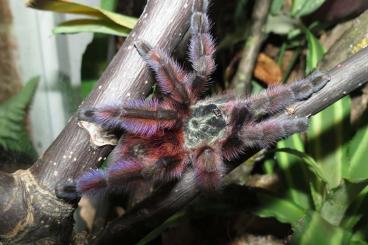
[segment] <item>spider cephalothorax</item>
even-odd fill
[[[159,99],[129,100],[118,106],[104,106],[82,110],[79,115],[80,120],[97,123],[107,130],[124,129],[125,133],[112,153],[112,159],[106,171],[96,170],[88,172],[77,180],[77,190],[83,194],[106,188],[129,190],[139,183],[148,179],[167,181],[180,178],[185,169],[192,166],[195,170],[196,182],[199,187],[210,189],[218,186],[225,171],[224,160],[232,160],[251,147],[266,147],[280,139],[307,129],[307,118],[281,119],[268,119],[269,115],[280,111],[296,101],[307,98],[324,86],[330,80],[322,74],[316,73],[308,78],[289,85],[275,86],[258,95],[245,98],[234,98],[234,96],[224,95],[201,100],[201,96],[208,86],[208,80],[215,67],[213,56],[215,50],[213,39],[209,32],[209,21],[207,15],[208,0],[202,0],[194,4],[191,22],[191,35],[189,57],[194,72],[186,72],[166,53],[158,48],[154,48],[144,42],[136,43],[136,49],[156,75],[158,87],[162,95]]]

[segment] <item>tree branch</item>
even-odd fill
[[[19,170],[12,174],[0,173],[0,227],[0,240],[5,243],[21,243],[47,241],[53,243],[66,243],[70,238],[74,206],[63,202],[56,197],[54,191],[57,184],[62,181],[75,179],[89,168],[96,168],[108,154],[112,150],[109,146],[94,148],[90,146],[88,134],[77,125],[77,120],[74,116],[57,138],[40,158],[34,164],[29,170]],[[183,32],[187,30],[189,17],[193,0],[169,0],[155,1],[149,0],[145,9],[138,23],[111,62],[88,98],[82,103],[80,107],[89,107],[99,104],[111,103],[129,98],[145,97],[151,88],[150,78],[147,66],[132,46],[137,39],[144,40],[154,46],[159,46],[171,52],[183,36]]]

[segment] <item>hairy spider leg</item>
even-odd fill
[[[207,15],[208,5],[208,0],[201,1],[195,1],[193,4],[192,15],[190,25],[191,34],[191,38],[189,48],[189,58],[192,64],[194,71],[193,77],[188,85],[192,93],[193,100],[197,101],[201,96],[208,88],[209,84],[209,77],[213,72],[215,68],[214,54],[215,52],[215,46],[213,38],[209,31],[210,27],[209,19]]]
[[[186,82],[189,78],[187,73],[181,68],[179,64],[164,51],[158,48],[153,48],[149,45],[143,41],[139,41],[134,44],[138,52],[147,63],[150,68],[154,71],[159,89],[169,100],[172,104],[177,110],[188,110],[190,105],[190,99],[189,92],[185,85]]]
[[[229,102],[228,105],[232,111],[231,116],[232,131],[228,139],[223,144],[224,159],[231,160],[237,157],[245,149],[238,146],[244,143],[246,147],[261,146],[256,142],[244,142],[244,139],[240,139],[239,132],[243,127],[243,125],[248,125],[250,132],[253,128],[258,133],[260,129],[256,127],[264,125],[269,128],[273,124],[275,124],[276,133],[280,133],[280,139],[290,135],[291,134],[283,133],[283,130],[277,131],[277,122],[272,122],[267,123],[267,121],[255,124],[256,121],[265,116],[276,113],[284,109],[288,106],[298,101],[304,100],[311,96],[315,92],[320,90],[330,79],[330,77],[318,71],[312,74],[303,80],[297,81],[290,85],[281,85],[268,88],[267,90],[257,95],[252,96],[244,100],[240,100],[233,102]],[[275,136],[271,134],[269,139],[265,139],[266,144],[264,146],[268,145],[268,141],[271,145],[274,141]],[[287,128],[286,122],[280,122],[281,126],[285,124]],[[296,125],[300,125],[299,122],[295,121]],[[302,130],[305,126],[301,126]]]
[[[149,136],[155,134],[159,129],[172,128],[176,123],[178,119],[178,114],[171,105],[159,103],[158,99],[146,100],[129,100],[120,105],[108,105],[95,108],[83,109],[79,111],[79,119],[96,123],[109,130],[120,129],[124,129],[132,133]]]
[[[269,146],[273,144],[279,140],[287,137],[293,134],[298,132],[302,132],[306,130],[308,125],[308,118],[296,118],[294,119],[282,119],[284,120],[276,119],[271,119],[254,124],[252,123],[243,126],[243,128],[239,131],[238,136],[241,141],[245,147],[250,148],[256,147],[259,148],[264,148]]]
[[[258,118],[281,111],[291,104],[299,101],[304,100],[311,96],[315,92],[320,90],[330,79],[328,76],[320,72],[315,72],[303,80],[297,81],[290,85],[283,85],[273,86],[269,88],[263,92],[257,95],[252,96],[242,101],[239,101],[237,107],[244,107],[248,108],[249,113],[251,113],[253,118]]]
[[[123,191],[127,192],[133,189],[137,186],[146,181],[145,177],[142,175],[142,171],[143,171],[145,167],[143,163],[137,159],[131,158],[128,159],[124,156],[117,161],[111,163],[108,167],[106,171],[107,185],[108,190],[114,192],[118,192]]]
[[[109,190],[110,191],[128,191],[140,184],[144,180],[141,173],[144,167],[141,163],[132,159],[121,159],[110,166],[105,170],[98,169],[89,171],[84,174],[78,179],[76,187],[78,193],[82,194],[93,195],[98,192]]]
[[[189,162],[187,155],[181,148],[182,138],[179,131],[166,133],[161,136],[149,137],[145,137],[129,134],[124,136],[119,142],[118,146],[114,148],[109,166],[107,167],[106,171],[100,170],[91,170],[78,179],[77,186],[78,193],[89,194],[93,194],[98,191],[107,190],[115,192],[120,191],[129,191],[133,189],[141,183],[150,180],[165,182],[180,178],[182,174]]]
[[[91,170],[85,173],[80,177],[78,179],[76,183],[76,191],[81,194],[90,194],[92,195],[106,188],[107,186],[107,182],[106,175],[105,171],[98,169],[94,169],[96,170]]]

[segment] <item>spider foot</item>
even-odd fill
[[[294,93],[297,100],[302,100],[306,99],[312,95],[313,93],[317,92],[323,88],[331,79],[329,75],[319,71],[314,72],[304,79],[299,81],[294,82],[291,86],[291,88]]]
[[[75,181],[71,180],[66,180],[68,181],[61,181],[58,183],[57,184],[55,188],[55,195],[59,198],[69,203],[74,203],[72,204],[78,203],[81,197],[80,193],[77,190]]]
[[[146,100],[130,100],[125,102],[121,105],[110,106],[106,105],[98,108],[83,109],[79,111],[79,120],[91,122],[101,125],[104,129],[111,130],[119,129],[118,130],[124,129],[132,133],[150,136],[156,133],[160,129],[174,127],[179,115],[170,106],[164,105],[162,106],[157,99],[150,100]]]
[[[313,85],[313,92],[317,92],[323,88],[331,79],[331,76],[328,74],[318,70],[315,71],[307,77]]]

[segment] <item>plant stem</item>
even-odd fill
[[[251,79],[258,54],[260,50],[262,44],[266,35],[264,31],[264,25],[266,22],[268,14],[272,1],[270,0],[259,0],[255,2],[253,10],[252,20],[252,24],[250,34],[245,43],[242,51],[241,58],[237,71],[232,81],[232,85],[235,89],[236,93],[240,95],[245,95],[250,94],[251,90]]]

